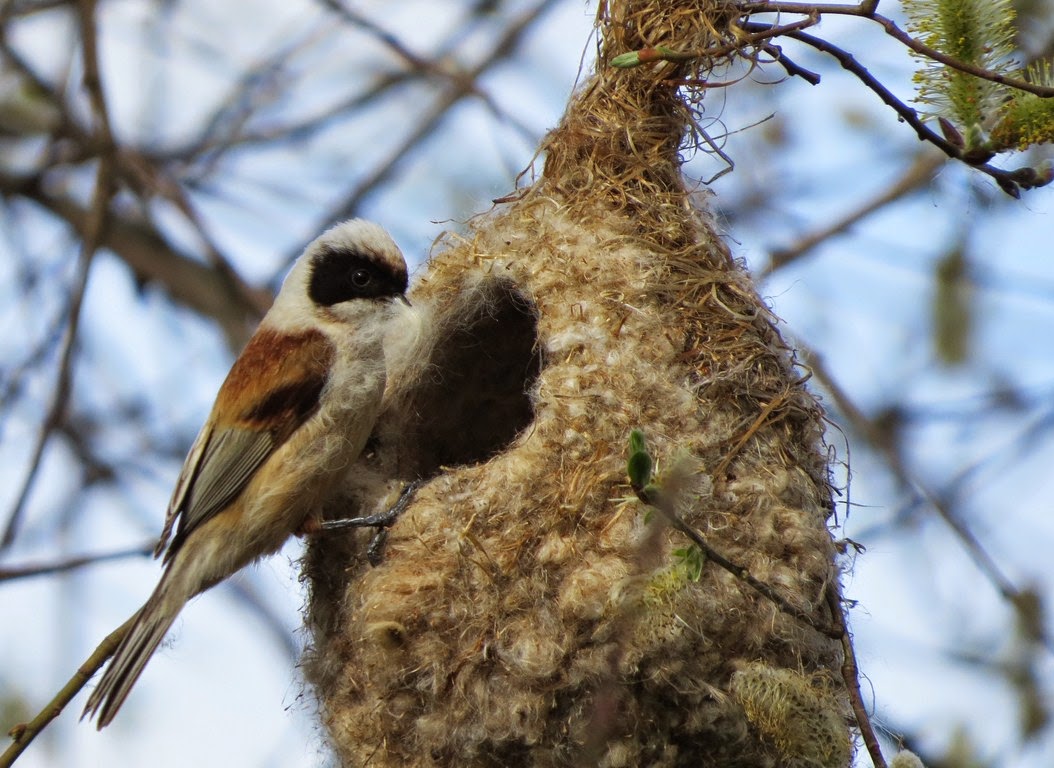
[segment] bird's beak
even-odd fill
[[[400,294],[397,298],[401,301],[408,307],[412,307],[412,305],[406,296],[402,294]]]

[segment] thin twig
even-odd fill
[[[842,600],[837,588],[831,581],[826,588],[826,596],[835,630],[839,632],[843,652],[842,675],[857,725],[867,750],[873,762],[874,768],[887,768],[878,739],[865,705],[861,691],[859,673],[853,641],[844,615]]]
[[[1045,98],[1054,97],[1054,87],[1040,85],[1016,78],[1010,77],[958,59],[926,45],[903,30],[891,19],[876,12],[866,4],[857,5],[817,4],[794,2],[754,2],[745,4],[740,8],[749,14],[772,13],[785,13],[810,15],[846,15],[866,18],[882,26],[886,33],[913,51],[947,66],[970,75]]]
[[[203,246],[206,259],[213,267],[217,275],[230,293],[239,297],[246,306],[255,310],[256,318],[261,318],[270,307],[273,300],[269,292],[253,289],[219,249],[207,231],[205,223],[183,188],[171,179],[156,189],[162,196],[174,204],[196,231]]]
[[[70,298],[68,320],[62,343],[57,375],[50,403],[31,454],[30,464],[0,540],[0,550],[9,547],[15,539],[48,442],[59,423],[67,406],[72,386],[72,363],[90,266],[101,239],[108,214],[110,198],[113,192],[115,148],[99,72],[94,21],[95,0],[82,0],[80,7],[84,72],[83,83],[88,94],[100,152],[92,201]]]
[[[138,616],[138,611],[117,629],[109,634],[47,705],[29,722],[16,725],[7,733],[13,741],[0,757],[0,768],[9,768],[22,753],[51,721],[55,719],[93,676],[112,655],[131,627]]]
[[[785,55],[781,47],[771,43],[765,43],[760,47],[763,51],[773,57],[773,59],[783,67],[789,76],[793,77],[795,76],[800,77],[813,86],[819,85],[821,81],[820,74],[813,72],[802,67]]]
[[[756,276],[761,280],[803,256],[816,247],[831,238],[844,232],[867,217],[886,206],[903,198],[920,189],[932,180],[934,172],[945,162],[945,158],[932,152],[928,152],[919,155],[903,174],[885,189],[850,212],[819,230],[803,237],[791,247],[771,250],[769,263]]]
[[[40,334],[40,342],[22,360],[11,363],[0,383],[0,430],[3,425],[3,420],[10,411],[10,405],[25,389],[25,382],[29,375],[37,370],[59,348],[66,323],[66,314],[67,306],[48,322],[46,331]],[[0,193],[2,193],[2,183],[0,183]]]
[[[511,22],[489,53],[479,63],[464,72],[420,121],[412,132],[351,191],[336,208],[326,213],[319,229],[354,215],[364,200],[391,177],[398,167],[414,149],[432,134],[437,124],[465,97],[479,94],[477,83],[480,76],[512,53],[537,19],[557,4],[557,0],[541,0]],[[295,255],[291,255],[288,261],[292,261]]]
[[[60,92],[38,74],[6,41],[0,27],[0,51],[12,67],[58,110],[61,120],[57,135],[68,138],[75,150],[63,158],[67,164],[109,154],[114,162],[113,174],[144,199],[159,195],[176,205],[196,229],[205,246],[205,255],[213,269],[207,271],[200,263],[179,254],[159,235],[136,222],[116,221],[99,245],[109,247],[143,278],[153,278],[166,285],[173,297],[221,321],[234,348],[244,343],[247,317],[258,319],[270,304],[270,297],[248,285],[223,257],[207,235],[201,222],[193,212],[182,188],[157,165],[172,157],[168,155],[149,156],[129,147],[116,148],[112,139],[99,130],[87,131],[68,110]],[[16,188],[19,193],[48,207],[85,236],[82,218],[88,218],[72,201],[45,190],[38,177],[17,180],[4,176],[3,190]],[[145,264],[140,250],[150,254],[150,265]],[[178,157],[183,164],[191,161],[189,155]],[[219,286],[201,284],[207,281],[217,281]],[[156,243],[144,244],[145,239],[153,239]],[[174,263],[163,263],[168,258]]]
[[[710,546],[701,534],[689,525],[677,514],[673,502],[654,486],[645,487],[632,486],[639,500],[659,511],[670,525],[688,537],[700,550],[707,559],[745,583],[774,604],[783,612],[807,625],[825,636],[840,641],[843,652],[842,675],[858,727],[876,768],[887,768],[879,744],[862,698],[859,680],[859,673],[852,639],[844,616],[841,597],[835,583],[830,581],[825,589],[825,600],[831,614],[831,625],[827,624],[808,612],[788,601],[772,586],[752,576],[746,568],[730,561]]]
[[[216,321],[223,331],[232,348],[240,348],[248,337],[248,321],[257,310],[244,304],[240,295],[228,290],[226,281],[218,279],[214,269],[178,249],[155,229],[142,221],[114,216],[108,222],[100,246],[108,249],[124,262],[140,282],[160,284],[174,301]],[[0,172],[0,195],[18,195],[39,204],[67,223],[84,238],[89,224],[90,214],[71,194],[52,188],[46,188],[42,176],[19,177]]]
[[[90,264],[103,235],[114,185],[115,147],[99,71],[95,19],[95,0],[83,0],[79,3],[83,65],[84,69],[83,84],[91,104],[95,138],[100,149],[94,191],[82,243],[77,280],[71,301],[69,317],[54,395],[34,453],[35,457],[17,506],[9,521],[3,544],[8,544],[13,540],[29,489],[38,470],[44,446],[60,420],[68,400],[72,383],[71,364]],[[111,655],[134,621],[134,615],[104,640],[90,657],[51,701],[34,719],[11,730],[12,743],[0,758],[0,768],[8,768],[35,738],[64,708]]]
[[[58,561],[17,566],[0,566],[0,582],[55,574],[69,571],[96,564],[134,557],[143,557],[152,554],[156,541],[152,540],[145,544],[100,554],[74,556]]]
[[[920,139],[931,142],[951,157],[961,158],[960,149],[926,126],[918,116],[917,112],[909,107],[887,88],[848,52],[823,39],[804,32],[795,32],[787,35],[835,58],[841,66],[860,80],[880,97],[882,101],[895,110],[899,116],[915,130]],[[749,28],[753,25],[744,25]]]
[[[1003,597],[1013,605],[1017,605],[1022,593],[1003,572],[965,523],[947,505],[938,495],[934,493],[910,471],[895,448],[879,434],[877,427],[857,406],[829,372],[819,356],[806,348],[802,348],[805,363],[831,395],[839,410],[857,432],[881,454],[897,479],[919,499],[923,501],[935,511],[959,539],[977,568],[984,574]]]
[[[971,163],[965,157],[962,150],[926,126],[916,112],[899,99],[848,52],[819,37],[803,32],[790,32],[787,36],[834,57],[842,67],[854,75],[896,112],[900,118],[914,129],[921,140],[934,144],[950,157],[964,162],[993,178],[1004,192],[1016,198],[1020,196],[1020,188],[1030,189],[1046,183],[1033,168],[1006,170],[986,164]],[[744,28],[751,28],[751,23],[744,23]]]
[[[72,362],[79,326],[81,310],[96,241],[90,241],[86,238],[83,242],[69,299],[67,323],[63,335],[57,373],[49,405],[30,453],[29,465],[14,504],[8,515],[2,539],[0,539],[0,551],[9,547],[14,541],[25,513],[28,500],[42,463],[44,450],[61,421],[69,399],[72,383]],[[91,218],[97,234],[108,203],[108,192],[99,206],[94,206]],[[99,175],[109,177],[100,164]],[[96,207],[101,207],[104,212],[100,215]],[[97,193],[100,188],[97,180]]]
[[[337,0],[320,0],[320,4],[349,24],[375,38],[413,68],[419,71],[442,75],[448,72],[441,67],[437,66],[436,62],[415,53],[398,37],[364,14],[352,8],[347,7]]]
[[[746,567],[734,563],[712,547],[700,533],[686,523],[677,513],[672,500],[665,496],[660,489],[650,486],[646,488],[634,487],[633,490],[641,501],[659,511],[672,526],[690,539],[700,550],[708,560],[745,583],[775,605],[781,611],[807,625],[826,637],[840,639],[842,634],[837,628],[826,624],[807,611],[791,603],[778,592],[775,588],[753,576]]]

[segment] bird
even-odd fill
[[[290,270],[276,298],[227,374],[205,423],[189,451],[174,488],[155,553],[165,566],[156,588],[136,615],[86,704],[81,717],[95,718],[100,730],[112,721],[185,603],[262,556],[276,552],[291,535],[311,530],[319,507],[334,490],[343,472],[360,455],[376,422],[386,382],[384,340],[397,329],[400,302],[409,308],[407,266],[398,247],[382,226],[354,218],[330,228],[309,244]]]

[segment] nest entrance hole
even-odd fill
[[[534,407],[531,394],[543,363],[538,342],[536,306],[509,279],[490,277],[468,291],[448,309],[449,316],[436,318],[446,329],[433,348],[426,372],[416,387],[407,410],[410,421],[402,435],[403,459],[409,459],[416,477],[428,478],[438,473],[442,467],[476,464],[491,458],[505,448],[534,420]]]

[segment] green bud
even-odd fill
[[[633,429],[630,434],[629,440],[630,446],[630,455],[646,451],[644,434],[642,430],[638,429]]]
[[[963,137],[954,125],[946,118],[940,115],[938,122],[945,139],[950,143],[956,147],[962,149],[965,144]]]
[[[642,63],[638,51],[631,51],[633,52],[624,53],[614,57],[610,62],[610,65],[617,68],[631,68],[639,66]]]
[[[644,451],[639,451],[631,454],[627,464],[627,473],[634,489],[638,489],[645,488],[650,481],[653,468],[653,461],[650,455]]]
[[[980,125],[975,123],[968,126],[965,137],[965,147],[963,153],[963,158],[967,163],[978,165],[988,162],[995,154],[991,148],[988,136]]]

